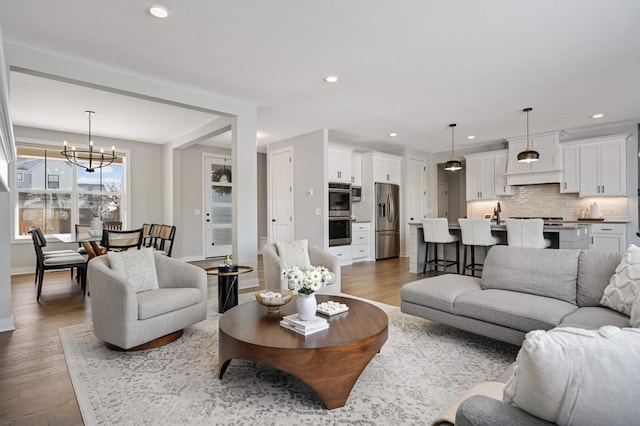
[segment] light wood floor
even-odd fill
[[[0,425],[82,425],[82,420],[71,383],[57,329],[90,320],[90,297],[83,297],[77,285],[70,278],[68,271],[46,273],[40,303],[36,303],[36,288],[33,283],[33,274],[12,276],[12,302],[16,331],[0,333]],[[400,302],[399,291],[402,285],[424,276],[408,273],[408,258],[397,258],[374,262],[364,262],[342,268],[342,292],[349,294],[397,306]],[[217,298],[217,291],[209,291],[209,298]],[[260,261],[258,275],[262,285],[262,270]],[[198,262],[199,266],[211,264],[211,262]],[[211,277],[210,286],[215,284],[215,277]]]

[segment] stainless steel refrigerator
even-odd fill
[[[399,208],[399,186],[394,184],[375,183],[376,201],[376,226],[375,230],[376,246],[376,259],[381,259],[395,257],[399,256],[400,252]]]

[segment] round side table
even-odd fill
[[[252,272],[253,268],[249,266],[233,265],[222,265],[204,269],[210,275],[218,275],[218,312],[223,313],[233,307],[238,305],[238,275],[246,273]]]

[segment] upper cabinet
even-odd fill
[[[401,157],[388,154],[374,153],[372,154],[373,168],[373,178],[374,182],[400,184],[401,178],[400,174],[401,168]]]
[[[351,160],[352,150],[335,146],[329,146],[328,151],[328,159],[329,181],[333,182],[352,183]]]
[[[563,179],[560,186],[560,193],[576,193],[580,191],[580,145],[569,145],[563,146]]]
[[[507,183],[510,185],[520,185],[550,183],[558,183],[562,181],[562,150],[559,143],[562,132],[551,132],[533,135],[530,135],[530,141],[529,146],[540,154],[539,160],[534,162],[529,163],[519,162],[517,158],[518,153],[524,151],[527,146],[527,137],[508,138],[509,147],[508,152],[507,175]]]
[[[353,186],[362,186],[362,155],[358,153],[351,153],[351,182]]]
[[[604,196],[626,196],[626,142],[628,135],[624,134],[590,139],[581,141],[579,153],[580,177],[580,197]]]
[[[507,151],[506,150],[501,153],[496,153],[494,156],[494,175],[495,195],[500,196],[504,196],[513,195],[513,187],[507,184],[506,174],[508,157]]]
[[[484,200],[496,199],[495,186],[495,178],[494,157],[492,153],[485,153],[478,155],[471,155],[465,156],[466,162],[466,196],[467,201]]]

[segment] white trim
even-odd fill
[[[26,267],[20,267],[12,268],[10,273],[12,277],[13,276],[15,275],[34,274],[35,272],[35,264],[34,266]],[[44,272],[48,272],[50,271],[46,271]]]

